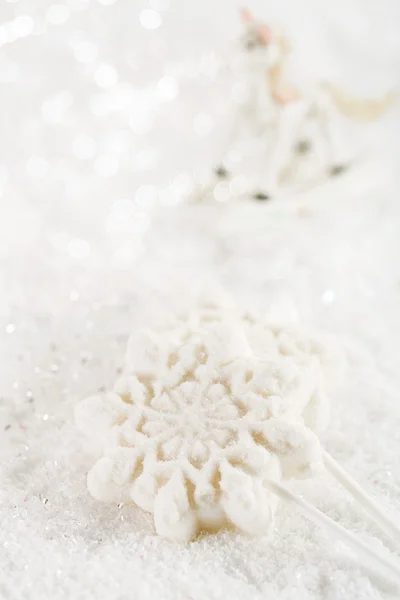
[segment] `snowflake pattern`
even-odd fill
[[[252,351],[243,326],[215,319],[210,327],[181,327],[170,335],[147,331],[135,336],[128,353],[131,360],[134,346],[137,361],[129,364],[129,371],[117,381],[113,392],[83,400],[76,409],[76,419],[82,430],[101,438],[104,453],[88,474],[88,489],[95,498],[109,502],[131,501],[153,514],[156,532],[173,540],[188,541],[201,529],[214,530],[230,525],[253,536],[265,533],[272,524],[277,501],[266,485],[266,480],[310,476],[322,466],[322,455],[317,437],[303,422],[303,413],[315,393],[320,377],[320,365],[314,360],[300,366],[289,356],[259,357]]]
[[[148,372],[159,373],[162,365],[172,348],[178,348],[195,335],[203,335],[225,325],[236,331],[235,339],[229,342],[239,343],[242,355],[250,354],[280,363],[283,358],[290,358],[302,369],[313,369],[315,385],[313,391],[304,407],[302,416],[305,424],[318,434],[325,429],[329,421],[329,401],[326,391],[326,382],[330,383],[332,387],[342,380],[345,367],[344,354],[333,338],[302,326],[292,319],[289,325],[279,315],[279,307],[277,302],[271,304],[267,313],[263,315],[254,310],[240,310],[228,294],[212,288],[209,292],[200,297],[194,310],[182,310],[180,314],[162,313],[162,322],[151,331],[138,330],[129,339],[126,357],[127,370],[134,372],[142,369]],[[290,312],[294,312],[292,306]]]

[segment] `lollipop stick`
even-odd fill
[[[273,481],[267,481],[266,485],[271,491],[283,500],[297,507],[302,514],[318,525],[324,527],[331,533],[348,544],[357,552],[360,557],[374,562],[388,578],[400,585],[400,567],[391,559],[382,555],[377,549],[373,549],[355,535],[333,520],[311,504],[293,493],[283,485]]]
[[[398,525],[386,515],[384,511],[375,500],[368,496],[366,492],[362,488],[340,465],[334,458],[324,451],[324,462],[327,469],[336,480],[348,490],[353,497],[375,521],[387,535],[400,546],[400,529]]]

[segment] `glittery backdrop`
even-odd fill
[[[299,517],[283,511],[272,540],[265,537],[255,541],[228,533],[202,538],[188,547],[179,547],[155,537],[148,517],[130,507],[103,507],[88,497],[84,476],[96,453],[75,430],[71,410],[78,398],[111,385],[122,368],[125,342],[141,308],[157,299],[169,304],[183,300],[189,285],[211,278],[222,282],[240,299],[262,306],[271,289],[285,292],[295,300],[304,319],[339,335],[351,358],[345,388],[333,398],[332,425],[323,442],[386,506],[400,508],[399,445],[400,406],[398,401],[399,299],[398,116],[390,114],[379,130],[379,152],[347,178],[303,196],[267,206],[246,201],[230,202],[228,189],[219,188],[209,205],[187,205],[183,202],[209,174],[217,159],[227,111],[241,97],[225,64],[239,27],[236,2],[204,0],[0,0],[0,432],[1,466],[0,511],[0,596],[6,598],[210,599],[215,598],[363,599],[396,598],[396,590],[358,566],[344,546],[336,544]],[[399,80],[399,3],[387,1],[317,2],[259,2],[250,3],[261,16],[283,21],[322,74],[338,77],[352,92],[379,93]],[[381,545],[376,531],[336,487],[324,480],[298,485],[308,497],[374,545]]]

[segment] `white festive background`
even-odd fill
[[[216,160],[227,107],[234,102],[234,82],[222,66],[233,38],[239,33],[238,2],[181,0],[0,0],[0,436],[1,458],[0,515],[0,596],[6,598],[208,599],[323,599],[328,600],[398,598],[400,592],[357,562],[347,548],[290,511],[282,509],[273,536],[253,539],[226,532],[180,546],[155,537],[150,518],[132,507],[106,507],[89,498],[84,478],[95,453],[73,426],[72,409],[79,398],[112,385],[123,364],[124,346],[139,309],[162,297],[170,305],[183,301],[191,284],[211,279],[221,282],[239,299],[262,307],[276,291],[294,299],[304,320],[338,335],[350,358],[344,386],[332,398],[332,423],[323,440],[330,451],[389,510],[400,510],[400,414],[398,365],[400,322],[398,123],[396,110],[376,126],[377,154],[344,178],[300,197],[263,204],[247,200],[231,203],[223,193],[212,203],[189,206],[181,201],[208,175]],[[377,95],[400,80],[400,10],[397,1],[259,1],[250,4],[256,14],[283,23],[322,77],[331,76],[353,93]],[[383,539],[351,500],[325,477],[293,487],[377,548]]]

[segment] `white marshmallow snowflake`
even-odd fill
[[[199,294],[193,310],[183,309],[174,313],[161,311],[161,318],[150,320],[153,324],[153,329],[147,331],[140,329],[130,336],[126,356],[126,372],[142,371],[158,374],[165,354],[187,342],[194,335],[203,335],[227,324],[236,331],[235,343],[241,343],[241,352],[279,362],[284,358],[290,358],[301,368],[314,369],[315,388],[304,407],[302,416],[305,424],[314,431],[321,432],[326,428],[329,420],[329,402],[326,391],[326,384],[334,385],[342,380],[345,362],[343,352],[333,338],[300,325],[293,305],[281,307],[282,297],[270,302],[264,315],[257,311],[240,310],[229,295],[217,288],[211,286],[210,290]]]
[[[216,530],[229,524],[244,532],[255,535],[265,533],[272,524],[277,501],[266,485],[268,480],[309,476],[322,467],[322,453],[317,437],[303,423],[304,410],[312,401],[320,382],[321,370],[317,359],[300,365],[289,356],[258,357],[252,350],[242,321],[225,323],[217,319],[212,326],[205,328],[179,328],[179,335],[143,332],[130,343],[128,373],[117,382],[113,392],[89,398],[78,405],[76,412],[77,423],[84,431],[101,439],[104,453],[88,474],[88,489],[95,498],[109,502],[132,501],[145,510],[153,513],[156,532],[173,540],[189,541],[200,529]]]

